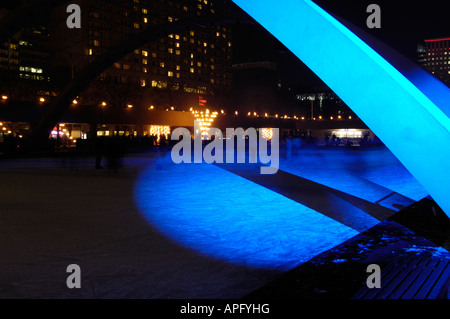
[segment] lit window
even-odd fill
[[[192,52],[190,55],[191,60],[192,59],[194,58],[194,54]]]
[[[88,55],[93,55],[93,50],[92,49],[88,49]]]
[[[168,52],[172,54],[173,52],[173,48],[168,48]]]
[[[173,17],[169,16],[168,15],[168,20],[169,22],[173,22]]]
[[[121,68],[121,64],[117,62],[115,64],[114,62],[114,67],[120,69]]]
[[[94,40],[93,44],[94,42],[94,46],[98,47],[99,45],[99,41],[98,40]]]
[[[148,18],[146,17],[144,17],[143,20],[144,23],[148,23]]]
[[[180,47],[180,43],[176,42],[178,43],[175,44],[178,49]]]
[[[143,73],[147,73],[148,71],[148,69],[146,68],[144,68],[142,69]]]
[[[176,34],[178,35],[175,35],[175,39],[178,40],[180,39],[180,35]]]
[[[148,51],[142,51],[142,55],[146,57],[148,56]]]
[[[145,8],[142,8],[142,12],[143,14],[147,14],[148,12],[149,11]]]
[[[134,23],[134,27],[135,29],[139,29],[140,27],[141,26],[137,23]]]
[[[195,32],[194,31],[190,31],[190,36],[194,36],[195,34]]]
[[[159,63],[160,67],[164,68],[165,67],[165,63],[163,62],[161,62]]]
[[[202,66],[201,62],[197,62],[197,66],[200,67]]]
[[[190,73],[194,73],[195,72],[194,68],[190,68]]]
[[[173,77],[174,75],[175,74],[171,71],[168,71],[168,75],[169,77]]]
[[[180,70],[180,66],[178,65],[176,65],[176,69],[177,71]]]
[[[177,50],[175,51],[176,55],[180,55],[181,51],[180,53],[180,50]]]
[[[148,60],[146,59],[142,59],[142,64],[147,65],[148,64]]]
[[[145,79],[141,79],[141,87],[145,87],[146,85],[146,80]]]
[[[124,64],[123,65],[123,69],[125,70],[129,70],[130,69],[130,65]]]

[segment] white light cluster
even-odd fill
[[[170,126],[169,126],[154,125],[150,126],[150,135],[153,136],[157,136],[157,140],[159,143],[161,135],[163,135],[166,137],[166,141],[167,140],[171,132],[170,130]]]
[[[211,113],[209,109],[207,109],[204,111],[191,110],[194,116],[196,121],[198,121],[200,126],[201,130],[202,139],[207,139],[209,138],[208,134],[208,130],[212,127],[212,124],[217,117],[218,113],[219,112],[212,112]]]

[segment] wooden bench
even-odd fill
[[[381,269],[381,288],[368,288],[366,285],[351,298],[355,299],[448,299],[450,276],[450,258],[445,258],[417,256],[405,257],[390,263]]]

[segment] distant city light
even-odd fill
[[[40,97],[39,100],[41,102],[45,102],[45,98],[44,97]]]
[[[238,111],[235,111],[235,115],[238,115]]]
[[[103,106],[106,106],[107,104],[107,103],[103,101],[104,102],[101,102],[102,107]]]
[[[332,116],[329,118],[332,120],[335,118]]]
[[[127,107],[129,108],[133,108],[133,105],[132,104],[128,104]]]
[[[271,140],[273,136],[273,132],[272,128],[262,128],[261,131],[262,136],[267,140]]]
[[[7,100],[8,98],[8,96],[4,95],[2,95],[1,98],[3,100]]]
[[[75,98],[72,102],[73,104],[77,104],[78,102]]]

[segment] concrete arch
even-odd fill
[[[232,12],[221,14],[213,14],[205,16],[199,16],[181,19],[174,22],[158,25],[151,27],[136,34],[130,35],[130,37],[109,49],[106,53],[97,58],[83,69],[76,78],[67,83],[56,98],[48,105],[42,117],[34,129],[30,139],[30,149],[37,149],[48,137],[51,130],[73,101],[87,85],[115,62],[134,50],[139,48],[148,43],[157,40],[170,34],[181,33],[187,30],[193,30],[216,26],[239,24],[253,24],[254,20],[249,17],[245,12]]]

